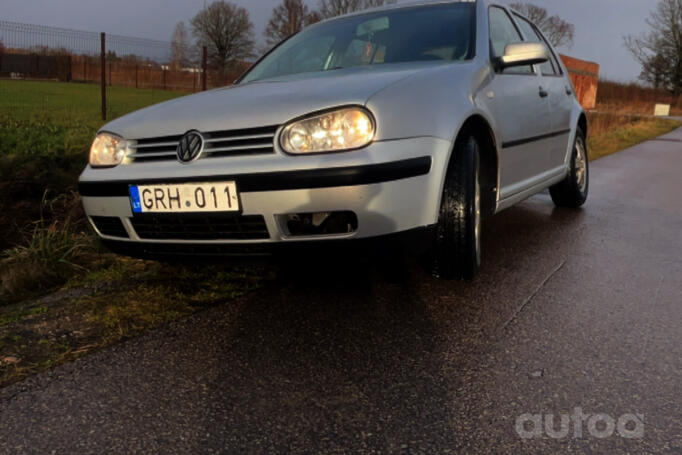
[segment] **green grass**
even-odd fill
[[[18,245],[4,251],[0,259],[0,305],[4,301],[14,301],[40,294],[62,284],[78,271],[87,269],[79,263],[93,251],[93,239],[88,233],[76,230],[58,221],[46,225],[42,222],[37,222],[25,245]]]
[[[74,183],[79,172],[86,163],[89,146],[97,130],[102,126],[99,87],[95,85],[52,82],[0,80],[0,180],[5,181],[40,182],[59,193]],[[118,87],[107,88],[109,101],[108,118],[112,119],[138,109],[183,95],[184,93],[153,90],[140,90]]]
[[[92,250],[92,240],[86,232],[86,226],[77,195],[69,194],[75,189],[78,176],[86,164],[90,144],[97,130],[102,126],[100,100],[100,89],[97,85],[53,82],[0,80],[0,194],[0,261],[0,303],[9,291],[13,300],[46,291],[68,279],[79,266],[78,260],[84,250]],[[109,117],[113,118],[149,105],[182,96],[180,92],[108,87]]]
[[[0,80],[0,113],[10,113],[13,119],[22,121],[31,120],[44,114],[53,124],[86,124],[98,127],[102,124],[101,118],[100,87],[94,84],[85,84],[56,82]],[[138,109],[185,95],[181,92],[129,88],[112,86],[107,88],[108,116],[110,120]]]
[[[4,194],[0,201],[0,224],[8,227],[0,238],[0,252],[22,239],[18,232],[29,222],[40,218],[40,200],[45,197],[54,198],[75,187],[78,176],[86,164],[90,144],[97,130],[102,126],[99,87],[92,84],[82,84],[53,82],[0,80],[0,193]],[[108,91],[110,119],[149,105],[175,98],[184,94],[177,92],[110,87]]]
[[[0,386],[81,356],[123,339],[210,306],[228,302],[263,285],[274,273],[268,268],[219,266],[185,267],[119,257],[104,251],[89,230],[78,195],[73,191],[79,174],[86,164],[89,146],[97,130],[102,126],[99,87],[95,85],[0,80],[0,190],[4,196],[0,199]],[[146,106],[183,95],[183,93],[108,87],[109,117],[113,118]]]

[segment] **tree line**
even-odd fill
[[[224,72],[254,57],[257,53],[254,27],[247,9],[225,0],[216,0],[197,13],[189,22],[189,31],[184,22],[177,23],[172,36],[172,61],[179,66],[184,66],[198,59],[198,49],[206,46],[208,63],[212,68]],[[317,9],[312,9],[302,0],[284,0],[274,8],[264,33],[266,46],[270,48],[305,27],[324,19],[369,8],[396,3],[397,0],[320,0]],[[261,53],[268,49],[259,49]]]

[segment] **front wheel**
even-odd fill
[[[556,206],[561,207],[577,208],[583,205],[587,199],[589,187],[589,171],[588,152],[584,132],[578,127],[571,157],[569,172],[565,179],[549,189],[552,199]]]
[[[461,279],[470,280],[474,278],[480,266],[481,250],[481,194],[479,178],[480,163],[478,142],[472,135],[457,140],[449,165],[443,191],[439,218],[434,238],[432,253],[432,269],[434,276],[444,279]]]

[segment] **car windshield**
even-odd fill
[[[382,11],[341,18],[310,27],[284,42],[250,70],[243,79],[242,83],[294,74],[325,71],[361,66],[410,62],[467,60],[473,58],[475,34],[475,3],[467,2],[442,5],[423,6]]]

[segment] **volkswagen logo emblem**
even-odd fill
[[[204,137],[197,131],[188,131],[181,139],[177,148],[177,155],[179,160],[184,163],[188,163],[198,159],[202,152],[204,147]]]

